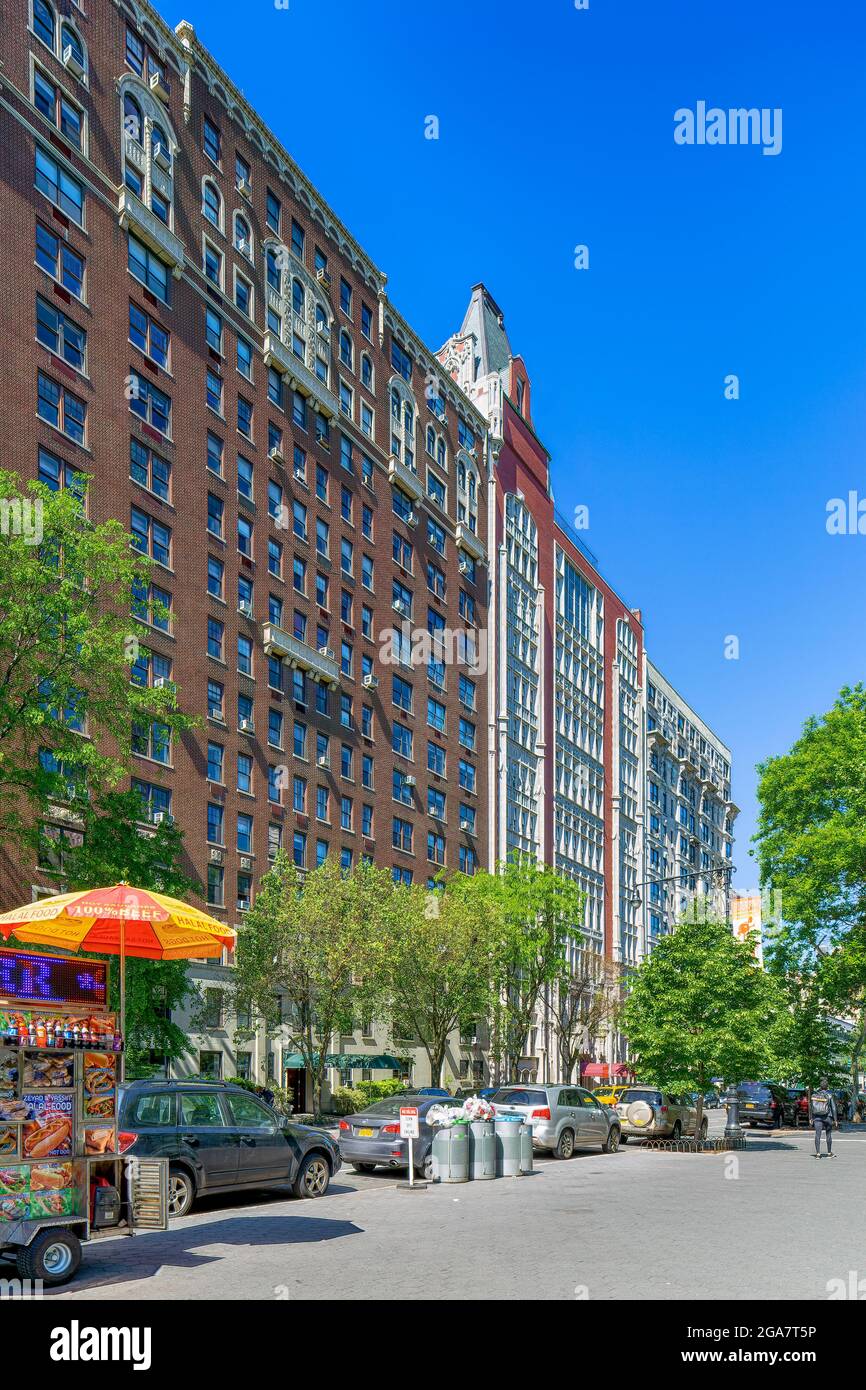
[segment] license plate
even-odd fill
[[[745,1108],[750,1109],[754,1109],[756,1104],[752,1103],[746,1103],[746,1104]]]
[[[360,1128],[356,1130],[356,1135],[359,1137],[369,1138],[374,1137],[375,1131],[371,1128]]]

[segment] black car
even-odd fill
[[[288,1183],[296,1197],[315,1198],[326,1194],[331,1177],[341,1168],[339,1148],[326,1132],[290,1122],[244,1088],[222,1083],[163,1081],[131,1083],[121,1088],[119,1118],[119,1148],[124,1154],[169,1157],[169,1215],[184,1216],[200,1195]]]
[[[774,1083],[764,1082],[743,1082],[737,1087],[740,1105],[740,1123],[753,1127],[780,1128],[786,1125],[794,1125],[796,1117],[796,1103],[788,1089]]]

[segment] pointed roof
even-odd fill
[[[501,374],[507,371],[513,355],[505,326],[503,313],[483,283],[479,282],[472,289],[470,302],[458,336],[474,335],[477,345],[477,355],[474,367],[474,380],[494,372]]]

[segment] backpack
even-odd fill
[[[828,1091],[816,1091],[812,1097],[812,1109],[813,1115],[820,1117],[825,1117],[829,1115],[831,1110],[831,1097]]]

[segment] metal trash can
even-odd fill
[[[520,1172],[520,1129],[523,1123],[519,1116],[511,1117],[502,1116],[495,1119],[496,1165],[497,1176],[517,1176]]]
[[[469,1124],[470,1172],[471,1179],[491,1179],[496,1177],[496,1144],[494,1124],[489,1121],[475,1121]]]
[[[449,1183],[465,1182],[469,1180],[469,1143],[468,1126],[461,1124],[438,1130],[434,1138],[432,1150],[434,1180]]]
[[[530,1174],[533,1170],[533,1161],[532,1126],[523,1122],[520,1127],[519,1133],[520,1149],[520,1174]]]

